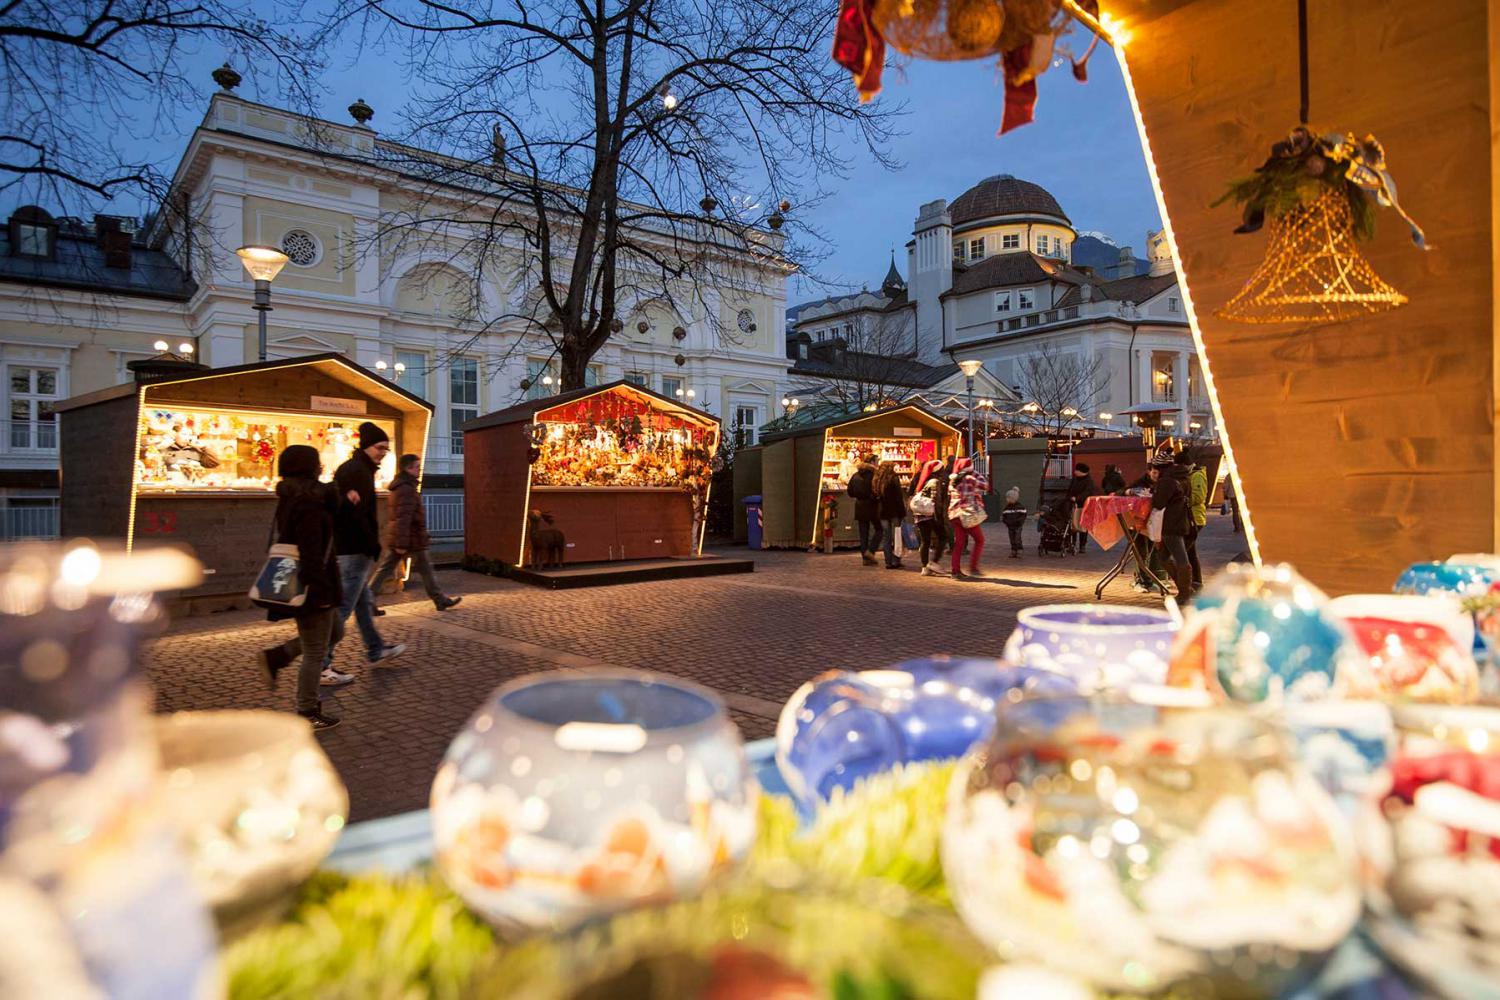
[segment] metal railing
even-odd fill
[[[429,535],[438,536],[459,536],[463,534],[464,526],[464,496],[460,494],[431,494],[423,493],[423,498]]]
[[[57,423],[53,420],[22,420],[0,419],[0,452],[27,454],[55,454],[58,449]]]
[[[0,541],[39,540],[56,539],[59,535],[59,508],[54,504],[46,506],[8,506],[0,509]]]

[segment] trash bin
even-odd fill
[[[747,522],[747,543],[749,549],[758,550],[762,548],[763,531],[762,514],[763,497],[759,494],[744,497],[741,502],[745,505]]]

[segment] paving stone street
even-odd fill
[[[911,556],[903,572],[861,565],[857,553],[724,550],[726,554],[756,558],[754,574],[552,592],[452,569],[439,574],[445,589],[466,599],[454,610],[439,614],[417,589],[381,601],[389,613],[377,622],[388,641],[406,644],[405,654],[378,667],[366,664],[353,628],[335,663],[358,676],[355,684],[324,695],[326,708],[344,722],[320,738],[351,792],[351,820],[365,820],[426,806],[431,781],[447,745],[464,721],[496,686],[518,676],[551,669],[614,666],[654,670],[691,679],[719,691],[747,740],[770,736],[781,704],[808,677],[831,668],[872,668],[931,654],[998,656],[1021,608],[1041,603],[1093,601],[1093,586],[1117,555],[1092,546],[1085,556],[1010,559],[1003,526],[988,525],[984,579],[964,581],[920,577]],[[260,612],[243,611],[180,619],[146,649],[146,663],[160,711],[247,708],[291,709],[295,681],[289,669],[276,693],[267,690],[254,653],[291,635],[290,623],[268,623]],[[1232,534],[1228,519],[1213,514],[1199,545],[1206,572],[1211,573],[1243,548],[1244,536]],[[1109,603],[1153,604],[1121,578],[1104,593]]]

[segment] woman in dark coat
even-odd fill
[[[866,565],[874,565],[876,561],[873,554],[879,543],[879,502],[872,485],[876,470],[874,455],[866,455],[847,485],[847,493],[854,501],[854,512],[859,532],[862,562]]]
[[[1163,511],[1160,548],[1168,563],[1177,593],[1176,598],[1179,606],[1186,606],[1192,594],[1192,578],[1186,540],[1191,525],[1189,471],[1186,466],[1176,465],[1170,452],[1160,452],[1153,460],[1151,471],[1155,476],[1151,505],[1153,512]]]
[[[882,544],[886,569],[900,569],[902,564],[894,551],[895,538],[907,513],[906,497],[893,462],[886,461],[881,463],[876,472],[872,485],[874,493],[879,505],[879,515],[883,526]]]
[[[322,713],[319,690],[324,654],[343,634],[342,618],[337,614],[342,595],[341,579],[334,547],[334,516],[339,500],[333,489],[319,481],[321,463],[317,450],[305,445],[292,445],[282,452],[277,463],[281,480],[276,489],[278,501],[274,517],[274,538],[278,544],[297,545],[299,561],[298,577],[306,592],[305,602],[297,609],[271,609],[267,616],[272,621],[295,619],[298,634],[282,645],[263,650],[259,656],[273,690],[280,670],[301,656],[296,695],[296,709],[318,732],[339,725],[339,719]]]

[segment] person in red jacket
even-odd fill
[[[398,461],[398,473],[389,484],[389,513],[382,539],[385,550],[370,586],[372,593],[379,593],[404,558],[411,558],[411,571],[421,576],[427,594],[439,611],[445,611],[457,605],[463,598],[446,596],[439,586],[428,553],[430,538],[426,525],[425,510],[418,487],[421,467],[420,456],[405,453]]]

